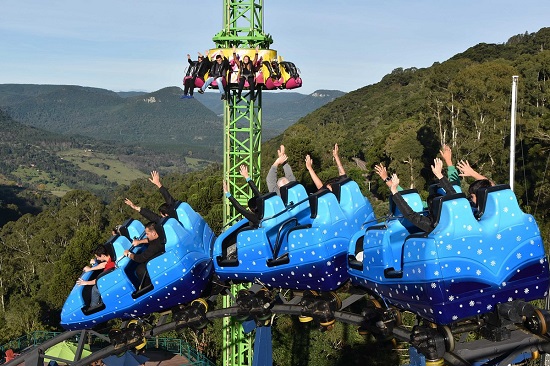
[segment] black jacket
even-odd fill
[[[209,77],[213,77],[216,78],[220,77],[225,76],[229,68],[229,62],[228,60],[225,56],[220,64],[216,60],[212,61],[212,63],[209,74]]]
[[[160,237],[151,241],[147,244],[147,248],[142,252],[138,254],[135,254],[133,260],[138,263],[143,263],[147,262],[159,254],[165,251],[165,242]]]
[[[258,227],[260,223],[260,220],[256,214],[248,209],[242,206],[233,196],[229,196],[228,198],[237,211],[246,218],[249,222],[251,226]],[[255,184],[252,180],[248,180],[248,183],[253,193],[254,197],[259,197],[261,194]]]
[[[422,230],[429,233],[434,230],[434,222],[435,218],[430,214],[429,216],[425,216],[419,213],[412,210],[411,208],[403,198],[399,191],[393,195],[393,199],[396,205],[405,218],[413,224]],[[446,194],[455,194],[456,192],[452,185],[446,177],[442,177],[439,181],[440,186],[445,190]]]
[[[167,189],[163,185],[158,189],[162,195],[164,199],[166,204],[169,206],[170,210],[169,216],[177,219],[177,214],[175,208],[177,202],[171,195]],[[142,207],[139,212],[145,218],[149,221],[159,224],[163,218],[163,217],[157,214],[146,208]]]
[[[188,76],[203,78],[206,73],[210,68],[211,64],[207,57],[203,57],[203,61],[192,61],[191,59],[187,59],[190,65],[190,69],[188,73]]]

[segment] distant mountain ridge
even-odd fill
[[[177,87],[169,87],[150,93],[136,91],[116,92],[104,89],[71,85],[0,84],[0,107],[14,119],[27,125],[62,134],[88,136],[96,139],[141,145],[147,148],[167,150],[214,160],[220,159],[222,151],[223,132],[222,123],[223,107],[217,92],[208,92],[202,95],[196,93],[194,99],[179,99],[183,91]],[[331,101],[346,93],[332,90],[319,90],[309,95],[305,95],[292,91],[271,92],[266,90],[263,94],[263,140],[273,138],[304,116]]]
[[[308,95],[293,91],[263,91],[262,96],[263,121],[262,122],[263,129],[262,136],[264,140],[272,138],[277,136],[304,116],[346,94],[345,92],[334,90],[318,90]],[[223,104],[219,102],[219,94],[211,92],[200,95],[195,95],[195,99],[199,100],[204,105],[218,115],[223,115]]]
[[[4,109],[12,118],[28,125],[50,131],[70,135],[80,135],[92,137],[96,139],[138,144],[145,147],[174,151],[184,151],[207,158],[213,158],[221,154],[222,138],[222,120],[198,101],[187,101],[183,103],[179,98],[182,90],[176,87],[165,88],[152,93],[124,98],[114,92],[103,89],[66,85],[23,85],[5,84],[0,86],[0,108]]]

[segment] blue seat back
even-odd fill
[[[306,218],[310,216],[309,204],[307,191],[306,191],[304,186],[295,181],[293,181],[284,186],[280,187],[281,198],[286,206],[293,205],[289,210],[291,215],[297,219],[302,224]]]
[[[176,211],[179,221],[187,231],[193,234],[192,238],[196,246],[200,248],[205,253],[209,253],[215,236],[212,230],[200,214],[193,210],[189,204],[185,202],[180,202],[176,207]]]
[[[312,226],[329,226],[341,221],[347,219],[337,200],[336,196],[328,190],[323,190],[309,196],[312,222]]]
[[[184,239],[189,239],[189,232],[182,226],[180,222],[172,218],[167,218],[163,223],[163,227],[166,240],[165,247],[165,251],[167,252],[173,249],[178,243],[189,244],[194,244]]]
[[[285,210],[285,206],[281,198],[274,191],[268,194],[257,198],[257,214],[261,221],[261,226],[265,226],[270,227],[289,218],[291,216],[289,212]],[[277,215],[277,217],[273,217]]]
[[[371,222],[375,220],[375,217],[373,209],[370,203],[362,193],[358,184],[354,181],[348,178],[348,179],[339,184],[332,185],[333,192],[335,192],[335,188],[340,191],[336,195],[343,211],[350,223],[358,231],[362,224],[366,222]]]
[[[424,204],[421,197],[416,189],[410,189],[408,190],[403,190],[399,192],[405,201],[414,212],[421,213],[425,212],[424,209]],[[393,196],[390,196],[389,200],[390,206],[390,215],[397,218],[402,225],[404,227],[411,233],[415,233],[420,230],[407,219],[403,217],[403,215],[393,200]]]

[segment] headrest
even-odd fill
[[[507,184],[501,184],[497,185],[478,189],[476,195],[476,200],[478,211],[476,215],[478,219],[482,216],[485,211],[488,197],[489,193],[504,190],[508,190],[512,188]]]
[[[259,220],[261,220],[264,218],[265,208],[265,202],[269,199],[273,197],[276,197],[278,195],[274,192],[270,192],[270,193],[257,197],[256,202],[256,214]]]
[[[465,194],[463,193],[457,193],[455,194],[435,197],[432,202],[432,207],[431,211],[434,219],[433,227],[436,227],[439,222],[442,209],[444,202],[462,198],[466,198]]]
[[[294,187],[299,184],[297,181],[292,181],[287,184],[280,187],[280,195],[282,200],[285,205],[285,206],[289,204],[288,199],[288,191],[293,187]]]
[[[399,216],[403,215],[399,211],[393,199],[393,195],[390,195],[389,200],[390,209],[389,207],[390,215],[395,216]],[[404,199],[406,195],[410,194],[414,194],[418,195],[418,191],[415,189],[409,189],[400,191],[399,192]],[[414,209],[414,207],[410,206],[412,207],[414,211],[419,212],[419,211]]]
[[[129,232],[129,228],[134,220],[135,219],[129,218],[131,219],[126,220],[123,224],[118,226],[117,228],[118,234],[127,237],[131,242],[133,239],[130,233]]]
[[[111,236],[104,244],[104,246],[112,260],[115,261],[117,260],[117,254],[115,251],[113,243],[118,239],[118,236],[116,234],[115,236]]]
[[[309,196],[309,202],[311,214],[311,216],[309,216],[313,219],[317,217],[318,211],[318,198],[324,195],[331,193],[328,189],[322,189],[313,194]]]
[[[338,202],[340,202],[341,192],[341,186],[351,181],[352,179],[345,175],[343,176],[342,176],[336,181],[332,183],[331,182],[332,193],[335,194],[336,198],[337,198]]]

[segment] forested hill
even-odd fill
[[[310,152],[323,179],[336,174],[331,155],[332,146],[337,142],[348,170],[366,188],[369,180],[372,193],[384,199],[387,190],[372,171],[374,164],[381,162],[389,165],[389,170],[398,173],[404,188],[413,186],[422,192],[433,179],[430,167],[443,142],[452,146],[455,162],[460,159],[466,159],[483,173],[498,182],[508,182],[512,75],[519,76],[518,98],[515,191],[527,210],[534,213],[545,223],[550,212],[550,175],[548,171],[550,151],[550,28],[543,28],[539,32],[515,36],[502,44],[479,44],[445,62],[433,64],[430,68],[395,69],[378,83],[352,92],[320,108],[286,130],[284,134],[264,147],[264,161],[269,162],[275,158],[277,145],[285,143],[292,166],[302,167],[305,154]],[[357,158],[366,162],[367,171],[361,171],[355,162]],[[304,174],[304,169],[296,169],[299,175]]]
[[[275,159],[277,147],[283,142],[296,178],[306,185],[312,185],[304,166],[304,155],[312,154],[315,169],[323,180],[337,174],[331,154],[334,143],[338,143],[346,172],[359,183],[381,218],[387,211],[388,189],[373,172],[374,164],[382,162],[399,175],[403,187],[416,187],[425,197],[427,185],[434,179],[429,168],[443,143],[451,145],[454,162],[465,158],[481,173],[500,183],[508,182],[508,161],[512,76],[519,75],[515,185],[515,192],[524,210],[535,215],[546,246],[550,243],[550,111],[548,105],[550,98],[550,27],[536,33],[519,35],[502,44],[480,44],[449,60],[424,68],[396,69],[376,84],[365,87],[338,98],[303,118],[277,138],[262,146],[262,178]],[[122,203],[126,196],[143,207],[154,207],[163,201],[158,190],[144,177],[123,188],[108,205],[87,191],[72,191],[38,215],[27,215],[0,228],[0,250],[0,319],[1,339],[11,339],[33,330],[56,328],[60,308],[95,245],[108,237],[112,225],[119,224],[128,217],[141,218]],[[188,174],[163,175],[163,182],[176,198],[186,201],[204,216],[218,234],[222,227],[222,172],[218,166]],[[375,354],[364,339],[352,339],[349,330],[337,324],[332,332],[305,334],[311,354],[320,355],[314,360],[317,366],[334,365],[334,354],[368,355]],[[283,365],[292,349],[303,352],[303,348],[295,345],[289,335],[298,334],[300,328],[283,316],[273,326],[274,349],[284,350],[274,355],[274,362]],[[208,350],[220,355],[219,328],[208,327],[203,334]],[[338,349],[332,348],[334,338],[338,340]],[[396,356],[395,352],[388,350],[386,357]],[[462,183],[466,190],[471,178]],[[383,364],[365,360],[363,364]]]
[[[87,87],[64,85],[30,85],[2,84],[0,88],[0,105],[12,118],[28,125],[63,134],[88,136],[97,139],[125,143],[135,143],[141,146],[166,151],[184,151],[190,155],[212,159],[221,156],[222,138],[222,120],[206,107],[195,100],[180,101],[181,89],[176,87],[165,88],[152,93],[125,98],[112,91]]]
[[[194,167],[190,167],[181,155],[152,151],[139,146],[107,143],[90,138],[61,135],[19,123],[0,110],[0,175],[0,228],[8,221],[15,220],[25,213],[37,213],[50,202],[57,202],[51,194],[60,196],[73,189],[81,189],[90,191],[103,199],[108,199],[119,185],[128,184],[134,179],[146,176],[147,172],[155,169],[164,172],[175,170],[185,172],[198,167],[196,162]]]
[[[344,92],[336,90],[318,90],[308,95],[301,94],[295,91],[283,90],[285,91],[264,91],[262,94],[262,138],[264,141],[270,139],[279,135],[296,121],[324,105],[344,95]],[[218,115],[223,115],[223,105],[219,100],[219,95],[216,93],[206,93],[196,98],[207,107]]]

